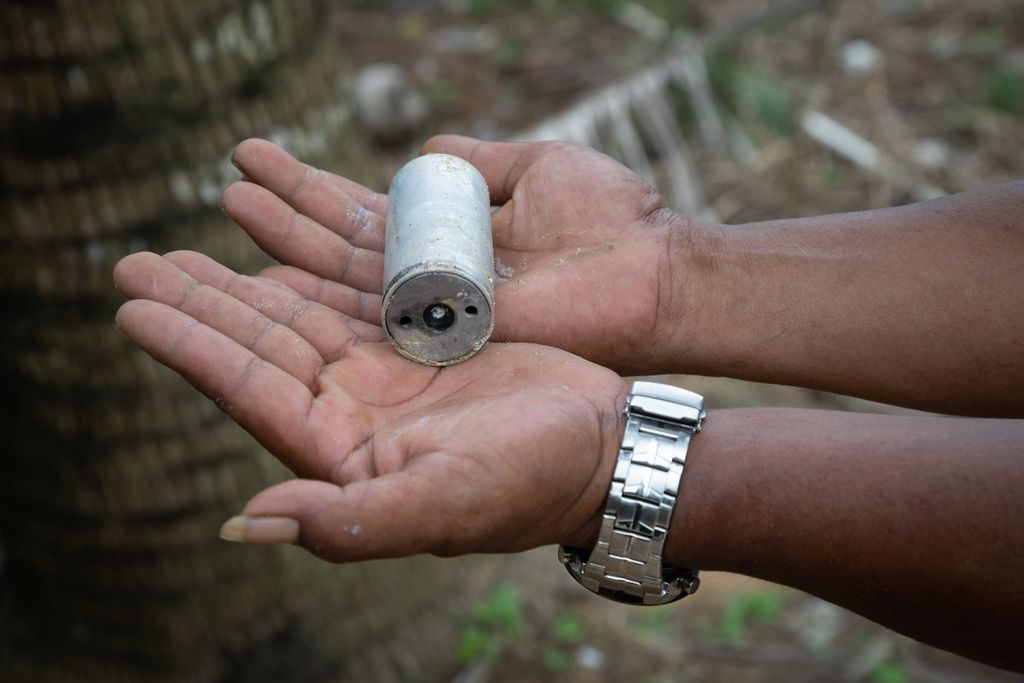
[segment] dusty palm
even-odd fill
[[[595,533],[620,429],[618,414],[627,386],[617,375],[563,351],[531,344],[492,344],[472,361],[442,369],[418,365],[399,356],[382,338],[381,329],[310,301],[274,280],[241,276],[197,253],[180,252],[168,255],[136,254],[121,261],[114,275],[121,290],[132,299],[119,310],[118,323],[123,332],[210,397],[301,478],[268,489],[247,505],[246,514],[282,516],[300,520],[302,544],[329,560],[350,560],[428,552],[511,551],[553,542],[583,542]]]
[[[537,342],[557,346],[622,371],[644,371],[661,304],[659,284],[666,285],[671,212],[662,209],[660,198],[641,178],[613,160],[594,151],[561,143],[518,144],[482,143],[466,138],[443,136],[428,142],[427,151],[449,152],[466,158],[481,170],[490,187],[492,202],[502,207],[493,217],[496,264],[496,339]],[[308,167],[270,143],[252,139],[238,146],[234,159],[248,179],[227,188],[223,201],[225,209],[268,253],[287,266],[271,268],[265,274],[286,283],[304,295],[364,321],[377,321],[379,314],[387,198],[349,180]]]

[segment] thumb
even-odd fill
[[[569,143],[552,141],[536,142],[493,142],[457,135],[438,135],[428,140],[422,148],[422,153],[446,153],[464,159],[477,168],[484,178],[489,189],[492,203],[500,206],[511,199],[515,187],[521,178],[537,160],[547,153],[557,149],[569,147]]]
[[[539,143],[511,143],[489,142],[458,135],[437,135],[428,140],[421,150],[421,154],[442,153],[459,157],[469,162],[482,174],[489,191],[492,208],[491,222],[494,244],[498,246],[512,246],[512,241],[508,234],[514,213],[513,200],[513,191],[521,176],[531,164]]]
[[[270,487],[256,496],[246,505],[243,514],[227,521],[220,531],[225,540],[247,543],[296,543],[320,558],[334,562],[348,562],[374,559],[400,557],[442,550],[447,544],[446,531],[438,520],[444,518],[435,510],[440,493],[423,479],[400,471],[383,477],[356,482],[342,487],[317,480],[296,479]]]

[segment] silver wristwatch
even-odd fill
[[[665,604],[694,593],[699,585],[698,570],[664,567],[662,563],[662,549],[675,504],[690,441],[700,429],[704,416],[704,399],[701,395],[669,385],[638,381],[633,384],[625,409],[627,423],[605,508],[602,525],[597,542],[591,550],[560,546],[559,558],[576,581],[595,593],[620,602],[648,605]]]

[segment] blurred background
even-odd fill
[[[292,548],[241,548],[218,541],[217,527],[254,493],[288,473],[190,386],[123,342],[111,323],[120,300],[109,275],[117,258],[137,250],[197,249],[247,273],[268,261],[217,209],[221,189],[237,177],[228,153],[245,136],[269,137],[304,160],[384,190],[391,175],[432,132],[460,132],[487,138],[565,138],[602,149],[658,184],[672,208],[730,223],[889,206],[1024,176],[1024,5],[1018,0],[729,0],[678,2],[663,0],[349,0],[207,0],[28,0],[0,3],[0,299],[7,314],[0,339],[0,681],[651,681],[867,681],[879,683],[1023,680],[914,643],[803,593],[736,576],[708,573],[699,594],[667,609],[620,608],[581,591],[561,569],[551,548],[511,557],[422,558],[335,568]],[[896,410],[830,394],[716,379],[670,377],[706,394],[710,405],[787,405],[849,410]]]

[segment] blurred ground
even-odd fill
[[[708,205],[721,220],[732,223],[880,207],[912,201],[912,188],[926,184],[951,193],[1024,176],[1024,5],[1016,0],[864,0],[841,2],[764,2],[728,0],[701,3],[539,0],[501,4],[487,0],[418,3],[363,0],[357,9],[338,10],[337,31],[356,70],[377,61],[401,64],[427,99],[431,113],[410,140],[391,145],[363,171],[377,190],[430,131],[452,131],[492,138],[511,136],[579,99],[660,59],[672,39],[654,39],[634,17],[652,17],[673,29],[683,29],[720,48],[706,54],[708,70],[718,103],[752,141],[757,158],[742,163],[722,151],[693,142],[690,152]],[[698,595],[668,609],[640,610],[618,607],[584,594],[567,577],[554,603],[536,604],[527,585],[498,589],[463,626],[462,681],[871,681],[879,683],[1024,680],[927,648],[805,594],[736,576],[708,574]],[[685,378],[685,385],[706,394],[712,406],[775,405],[890,411],[895,409],[822,393],[705,378]],[[898,162],[900,177],[882,178],[853,164],[801,131],[800,114],[813,107],[861,136]],[[747,19],[783,6],[797,7],[796,16],[759,23],[732,42],[722,40]],[[679,100],[676,113],[692,133],[692,111]],[[637,5],[646,10],[625,21],[624,8]]]

